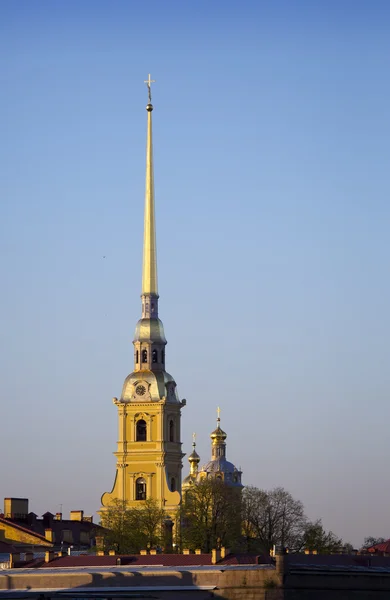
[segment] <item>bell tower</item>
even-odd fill
[[[102,510],[117,499],[128,502],[130,506],[138,506],[148,498],[155,499],[168,513],[175,510],[180,503],[182,460],[180,423],[181,409],[187,401],[180,400],[175,380],[165,369],[165,347],[167,343],[162,322],[158,316],[157,260],[155,223],[152,125],[151,80],[150,75],[146,83],[148,87],[147,123],[146,175],[141,303],[142,307],[141,318],[137,323],[133,342],[134,348],[134,370],[126,377],[120,398],[112,399],[118,411],[119,431],[116,455],[117,459],[115,480],[113,490],[102,495]]]

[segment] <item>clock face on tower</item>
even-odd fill
[[[135,390],[137,395],[142,396],[145,394],[146,390],[146,389],[144,385],[138,385]]]

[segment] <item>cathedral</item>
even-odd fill
[[[181,410],[186,404],[185,399],[180,399],[175,380],[165,369],[165,348],[167,343],[162,322],[158,313],[158,294],[154,189],[152,128],[151,77],[147,81],[149,101],[146,107],[147,116],[146,173],[143,254],[141,305],[141,317],[136,326],[134,338],[134,369],[125,379],[120,398],[113,398],[113,403],[117,407],[119,428],[116,456],[116,473],[112,491],[102,495],[102,511],[117,500],[125,501],[130,507],[138,506],[147,499],[153,499],[170,514],[174,514],[181,501],[182,483],[181,478],[183,454],[181,448]],[[212,459],[198,472],[199,458],[194,447],[190,458],[190,475],[186,478],[184,487],[191,485],[203,477],[218,477],[230,485],[241,486],[241,472],[226,460],[226,433],[221,430],[219,414],[217,428],[211,435],[212,443]]]
[[[227,434],[220,428],[220,410],[218,409],[217,427],[211,434],[211,460],[208,462],[199,470],[200,457],[196,451],[195,433],[193,436],[193,449],[188,459],[190,466],[190,473],[184,480],[182,486],[183,493],[193,485],[207,478],[214,478],[222,481],[230,487],[242,488],[241,478],[242,474],[241,470],[236,468],[233,464],[226,459],[226,442]]]

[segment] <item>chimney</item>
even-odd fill
[[[45,554],[45,563],[48,563],[54,559],[54,552],[52,551],[46,551]]]
[[[93,516],[83,516],[83,522],[93,523]]]
[[[55,536],[53,530],[54,529],[48,528],[46,529],[45,530],[45,536],[46,540],[52,543],[54,543],[55,539]]]
[[[20,561],[20,553],[16,553],[18,552],[14,553],[10,553],[9,558],[10,568],[12,568],[16,565],[14,564]]]
[[[62,514],[61,512],[57,512],[55,515],[55,520],[58,521],[62,521]]]
[[[70,512],[70,520],[73,521],[83,521],[84,510],[73,510],[71,511]]]
[[[213,565],[217,564],[221,557],[221,553],[220,550],[216,549],[212,549],[211,554],[212,554],[211,561]]]

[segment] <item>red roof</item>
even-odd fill
[[[390,539],[389,539],[384,542],[374,545],[368,548],[367,549],[368,552],[373,553],[381,552],[386,553],[390,553]]]

